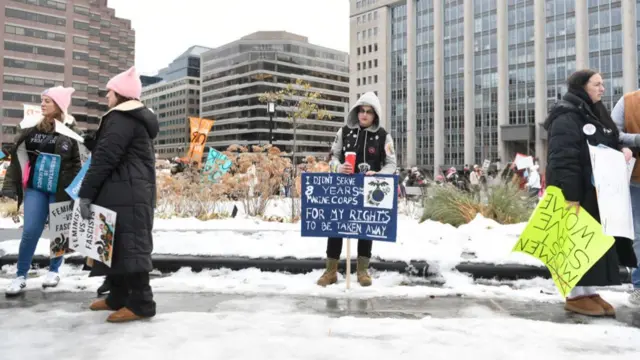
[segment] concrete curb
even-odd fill
[[[308,259],[284,258],[280,259],[264,258],[194,256],[174,255],[154,255],[153,260],[153,267],[163,272],[174,272],[184,267],[189,267],[195,270],[227,268],[233,270],[240,270],[250,268],[257,268],[263,271],[275,272],[279,271],[299,274],[325,268],[325,260],[320,258]],[[550,273],[546,268],[534,266],[511,264],[500,265],[481,263],[462,263],[455,267],[460,272],[469,274],[475,279],[491,279],[506,280],[529,279],[537,277],[550,278]],[[409,263],[398,261],[377,261],[373,259],[370,264],[371,268],[380,271],[391,271],[424,277],[430,275],[428,263],[423,261],[413,261]],[[0,256],[0,266],[15,264],[17,260],[17,255]],[[49,258],[44,256],[34,256],[33,265],[39,267],[46,267],[49,263]],[[66,264],[83,265],[85,261],[84,257],[72,256],[65,260]],[[620,274],[623,283],[630,283],[630,269],[621,267]],[[339,267],[342,272],[345,268],[345,262],[343,259]],[[354,272],[356,268],[356,262],[354,258],[351,265]]]

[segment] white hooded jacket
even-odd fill
[[[360,106],[364,105],[371,106],[375,111],[377,118],[372,125],[363,130],[369,132],[377,132],[380,128],[380,118],[383,113],[378,97],[372,92],[367,92],[360,97],[352,107],[347,117],[347,126],[351,129],[357,129],[359,137],[360,133],[360,127],[358,117],[358,111]],[[394,174],[397,167],[396,155],[393,140],[391,136],[388,132],[385,139],[385,155],[383,159],[383,163],[381,169],[378,173],[383,174]],[[344,151],[342,129],[341,127],[337,133],[331,149],[332,153],[332,159],[330,163],[332,172],[340,172],[340,160]]]

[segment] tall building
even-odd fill
[[[351,0],[351,29],[350,96],[352,100],[366,90],[377,90],[386,110],[387,126],[397,143],[399,163],[405,166],[417,165],[429,169],[479,164],[485,159],[511,161],[517,151],[537,156],[544,166],[546,154],[546,132],[541,128],[550,106],[566,92],[565,80],[574,70],[589,67],[600,70],[606,82],[605,104],[611,108],[624,92],[638,88],[638,0],[459,0],[432,1],[428,0]]]
[[[290,33],[278,32],[257,32],[202,54],[202,70],[201,117],[216,120],[208,138],[208,145],[217,149],[225,149],[231,144],[248,145],[265,145],[269,143],[270,118],[265,104],[259,101],[260,95],[266,92],[277,91],[301,79],[311,84],[311,91],[318,91],[322,96],[317,105],[329,112],[331,120],[306,119],[299,120],[296,138],[296,154],[301,158],[309,155],[325,157],[329,153],[331,144],[338,129],[343,126],[348,105],[349,82],[348,71],[348,55],[343,52],[311,44],[306,37]],[[273,145],[286,152],[291,152],[293,148],[293,125],[286,115],[292,109],[284,106],[277,106],[273,121]]]
[[[200,56],[202,52],[210,49],[199,46],[192,46],[177,58],[166,68],[159,71],[158,75],[151,77],[144,77],[145,83],[150,84],[142,88],[142,102],[148,107],[152,108],[157,114],[160,127],[160,132],[155,141],[156,152],[160,158],[165,159],[184,156],[190,140],[189,133],[189,117],[199,117],[200,103]]]
[[[0,0],[0,19],[4,25],[4,47],[0,49],[0,55],[3,59],[0,69],[4,80],[0,83],[2,116],[2,129],[0,139],[3,145],[11,143],[17,131],[17,124],[23,119],[23,104],[40,104],[40,93],[47,88],[59,85],[76,88],[69,111],[75,117],[82,129],[96,129],[100,117],[107,107],[107,100],[102,93],[109,78],[125,70],[134,64],[134,52],[135,36],[130,21],[116,17],[113,9],[107,7],[107,0]]]

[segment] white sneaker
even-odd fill
[[[58,273],[53,272],[49,271],[51,272],[48,272],[42,284],[43,289],[44,288],[52,288],[57,286],[60,281],[60,277]]]
[[[16,278],[15,278],[7,288],[6,287],[5,294],[8,296],[14,296],[20,294],[26,287],[26,281],[25,277],[21,276]]]
[[[634,289],[631,293],[629,297],[629,301],[632,305],[636,306],[640,306],[640,289]]]

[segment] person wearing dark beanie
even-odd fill
[[[600,222],[597,193],[592,180],[592,168],[588,145],[596,146],[601,144],[620,151],[619,138],[619,131],[601,100],[605,90],[602,76],[596,71],[587,69],[574,72],[567,80],[568,92],[551,109],[544,125],[548,133],[548,162],[546,170],[547,185],[557,187],[561,189],[568,205],[577,210],[581,208],[592,216],[596,221]],[[616,285],[620,285],[619,265],[633,267],[637,265],[631,241],[625,238],[616,238],[616,243],[588,270],[568,296],[564,305],[567,311],[589,316],[615,316],[615,309],[596,293],[595,287]]]

